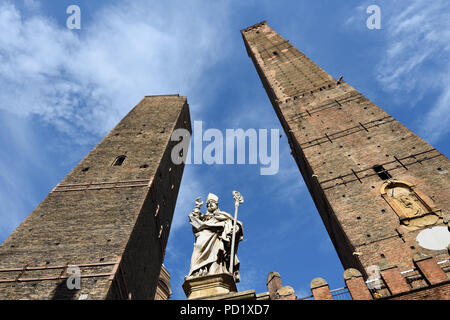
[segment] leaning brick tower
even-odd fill
[[[184,164],[176,165],[171,161],[172,147],[178,142],[170,140],[174,129],[183,128],[191,132],[190,114],[186,98],[175,95],[145,97],[50,193],[42,202],[4,242],[0,248],[0,299],[153,299],[157,286],[178,192],[184,168]],[[82,280],[79,290],[69,290],[67,283],[76,267]]]
[[[352,87],[341,78],[336,80],[269,27],[264,21],[241,31],[246,48],[288,139],[293,155],[345,270],[351,268],[358,270],[366,280],[374,265],[384,270],[395,266],[400,271],[417,270],[417,264],[427,259],[448,264],[449,254],[445,242],[449,235],[447,225],[450,202],[450,163],[446,157]],[[423,286],[429,279],[423,276],[421,280],[408,282],[411,289]],[[443,281],[447,279],[442,268],[439,275]]]

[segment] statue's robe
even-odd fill
[[[229,255],[231,250],[231,246],[234,218],[229,214],[218,209],[212,213],[208,213],[202,216],[208,219],[200,218],[198,213],[192,212],[189,216],[190,222],[193,227],[193,231],[196,239],[191,260],[191,268],[188,277],[193,275],[202,268],[207,270],[206,275],[215,274],[225,272],[229,272]],[[233,272],[237,281],[239,280],[239,261],[236,254],[239,241],[243,241],[243,227],[241,222],[237,220],[236,228],[236,232],[234,256],[234,265]]]

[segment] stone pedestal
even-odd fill
[[[191,278],[185,278],[185,281],[182,286],[186,295],[187,299],[191,300],[194,299],[203,299],[209,297],[227,294],[237,292],[236,285],[232,275],[225,273],[210,275],[206,276]]]

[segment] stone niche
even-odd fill
[[[416,189],[414,185],[408,182],[395,180],[389,180],[380,188],[381,195],[394,211],[397,215],[401,224],[411,231],[421,229],[442,222],[442,211],[433,205],[432,200],[417,189]]]

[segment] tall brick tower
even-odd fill
[[[184,165],[174,165],[171,160],[171,149],[177,142],[171,141],[171,133],[178,128],[191,129],[189,109],[186,98],[175,95],[146,97],[78,164],[62,182],[58,184],[42,202],[5,241],[0,248],[0,299],[154,299]],[[78,275],[76,267],[80,271],[81,285],[79,290],[70,290],[67,286],[68,278],[73,286],[77,284],[73,277]]]
[[[337,80],[333,78],[268,26],[265,21],[241,31],[246,48],[288,138],[292,153],[344,267],[358,269],[366,278],[372,265],[384,267],[395,266],[402,271],[413,268],[424,257],[447,262],[449,257],[445,242],[448,237],[445,217],[450,206],[450,166],[447,158],[349,85],[341,78]]]

